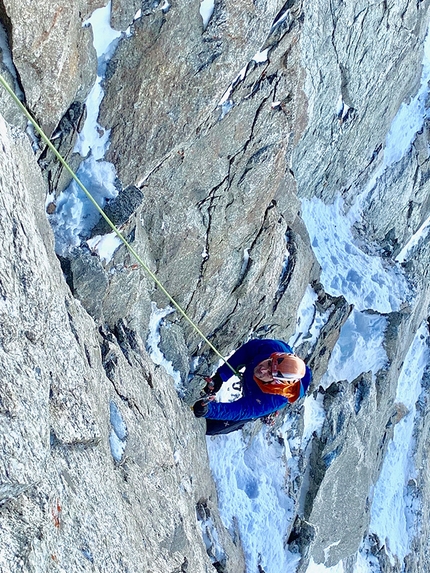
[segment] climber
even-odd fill
[[[196,402],[193,407],[195,417],[206,417],[206,434],[211,435],[229,433],[242,427],[245,423],[258,418],[263,418],[294,402],[305,394],[311,382],[311,372],[302,359],[294,355],[293,350],[285,343],[279,340],[263,339],[253,339],[243,345],[227,360],[233,368],[240,370],[245,367],[242,377],[242,397],[234,402],[223,403],[215,401],[215,395],[220,389],[223,383],[232,376],[231,368],[226,364],[222,365],[212,378],[206,378],[207,383],[203,391],[205,397]]]

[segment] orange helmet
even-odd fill
[[[275,352],[270,356],[272,363],[271,367],[273,379],[281,381],[286,380],[298,380],[304,377],[306,372],[306,367],[304,361],[300,358],[293,354]]]

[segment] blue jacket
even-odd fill
[[[293,351],[285,342],[269,339],[252,339],[237,350],[228,360],[229,364],[237,370],[245,366],[242,382],[243,397],[231,403],[209,402],[207,412],[204,417],[210,419],[235,421],[256,419],[265,416],[278,410],[289,404],[288,400],[283,396],[264,393],[253,379],[253,372],[256,365],[269,358],[273,352],[285,352],[292,353]],[[311,370],[306,366],[306,373],[301,382],[301,390],[300,397],[304,395],[311,382]],[[224,364],[217,370],[223,381],[228,380],[233,374],[228,365]]]

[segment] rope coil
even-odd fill
[[[131,254],[156,284],[180,314],[184,318],[206,343],[209,347],[230,369],[235,375],[240,377],[240,374],[217,349],[208,339],[194,321],[189,317],[185,311],[170,294],[152,271],[145,263],[140,256],[102,209],[97,203],[93,197],[49,139],[35,119],[31,115],[4,78],[0,73],[0,82],[12,98],[22,113],[32,125],[44,142],[79,186],[104,219],[109,226],[115,233]]]

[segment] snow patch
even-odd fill
[[[91,25],[93,29],[93,42],[98,58],[98,73],[97,80],[86,101],[87,111],[87,116],[82,130],[78,137],[74,151],[88,157],[81,163],[76,175],[86,188],[100,207],[104,206],[105,200],[116,196],[118,191],[115,185],[116,181],[116,171],[112,164],[101,160],[106,152],[109,142],[109,131],[98,124],[99,107],[104,94],[101,84],[105,73],[107,62],[112,55],[122,34],[110,27],[111,1],[106,7],[95,10],[92,15],[83,25]],[[87,238],[90,231],[100,218],[99,212],[76,182],[72,181],[68,188],[57,199],[56,211],[50,218],[55,236],[57,253],[65,256],[71,248],[78,246],[82,240]]]
[[[393,566],[396,555],[401,563],[410,551],[411,541],[417,533],[417,518],[415,514],[413,501],[408,493],[408,483],[416,477],[413,453],[415,440],[414,433],[416,414],[416,403],[422,391],[421,383],[429,357],[429,339],[427,327],[425,322],[418,331],[405,359],[399,379],[396,397],[396,401],[404,404],[409,411],[395,426],[393,439],[390,443],[383,464],[380,476],[375,486],[371,511],[371,519],[369,531],[376,534],[385,547]]]
[[[342,561],[336,565],[331,567],[327,567],[323,564],[316,564],[312,557],[309,564],[306,573],[344,573],[345,571],[344,567]]]
[[[61,255],[66,255],[70,249],[79,245],[83,239],[87,238],[91,230],[100,218],[99,212],[78,184],[74,180],[65,191],[58,196],[55,213],[49,218],[54,231],[56,242],[56,252]],[[103,207],[106,198],[114,198],[118,192],[115,186],[116,176],[114,166],[110,163],[96,160],[91,157],[81,164],[77,172],[77,176],[93,197],[97,204]]]
[[[409,150],[417,134],[421,129],[424,123],[425,119],[429,117],[429,113],[426,107],[426,102],[429,91],[430,71],[430,34],[427,32],[424,48],[423,66],[419,91],[413,99],[408,103],[402,103],[398,112],[393,120],[386,138],[384,154],[384,165],[389,166],[399,161]]]
[[[328,320],[330,313],[329,311],[322,313],[316,307],[315,303],[317,299],[317,294],[309,284],[298,309],[295,333],[289,340],[288,343],[293,349],[306,341],[310,344],[310,352],[315,344],[321,330]]]
[[[344,121],[346,118],[348,114],[351,107],[346,104],[343,100],[342,96],[340,96],[336,107],[336,114],[339,120]]]
[[[385,263],[380,257],[367,255],[358,247],[350,229],[355,221],[353,213],[344,214],[343,201],[339,196],[333,204],[327,205],[317,198],[310,200],[302,200],[302,215],[311,239],[311,243],[315,254],[322,268],[321,280],[327,292],[334,296],[342,295],[359,310],[371,309],[383,313],[391,312],[399,309],[408,291],[405,280],[398,269]]]
[[[202,0],[200,4],[200,14],[202,18],[203,26],[204,31],[206,29],[211,17],[212,17],[215,5],[215,4],[214,0]]]
[[[104,155],[108,146],[110,130],[104,129],[97,121],[101,102],[103,98],[104,94],[101,84],[104,78],[107,63],[112,56],[115,49],[122,34],[110,27],[111,1],[105,7],[95,10],[89,19],[84,22],[84,26],[91,25],[93,30],[93,44],[97,52],[98,64],[97,77],[96,82],[89,94],[86,101],[87,115],[83,128],[78,137],[74,150],[74,152],[79,153],[84,157],[91,151],[94,159],[101,159]]]
[[[284,493],[284,486],[287,470],[283,456],[283,446],[277,442],[270,442],[265,432],[260,432],[248,445],[244,440],[240,431],[232,434],[207,438],[207,444],[212,472],[216,480],[221,514],[224,524],[233,532],[237,523],[244,549],[248,571],[258,571],[259,566],[267,573],[276,573],[289,570],[290,564],[298,559],[284,549],[284,536],[293,518],[293,502]]]
[[[252,59],[254,61],[257,63],[263,63],[267,61],[268,59],[268,53],[269,49],[268,48],[264,50],[257,52]]]
[[[309,395],[304,399],[304,413],[303,417],[304,423],[304,427],[301,442],[301,449],[305,450],[312,438],[313,434],[320,435],[321,430],[326,417],[326,413],[323,404],[324,394],[317,393],[316,397]]]
[[[197,508],[197,518],[200,524],[203,539],[207,552],[213,563],[219,563],[225,561],[226,557],[223,549],[219,540],[219,536],[212,518],[208,516],[203,505]]]
[[[155,364],[163,367],[166,372],[174,379],[176,390],[181,394],[183,391],[180,374],[173,367],[172,363],[166,359],[159,346],[161,339],[159,331],[161,323],[164,317],[174,312],[173,308],[169,306],[164,309],[158,309],[156,303],[152,301],[152,311],[149,323],[149,332],[147,340],[147,347],[151,358],[154,363]]]
[[[102,236],[98,235],[86,241],[91,251],[97,253],[101,260],[106,264],[110,262],[116,249],[122,244],[121,240],[115,232]]]
[[[387,364],[388,360],[383,343],[388,318],[375,314],[360,312],[354,309],[343,326],[338,340],[333,350],[327,370],[320,382],[325,389],[333,382],[340,380],[347,380],[352,381],[364,372],[371,371],[374,375]]]
[[[403,263],[410,259],[412,254],[419,245],[423,242],[428,239],[429,234],[430,230],[430,217],[428,217],[399,253],[396,258],[396,262]]]

